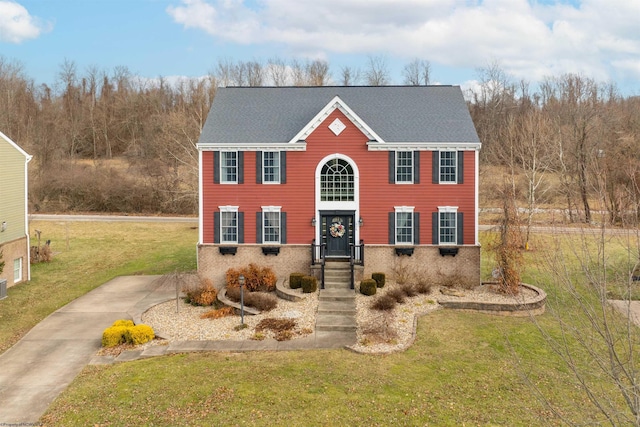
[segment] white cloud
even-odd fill
[[[0,42],[19,43],[29,39],[33,39],[39,37],[41,33],[50,29],[50,24],[43,23],[30,15],[26,8],[18,3],[11,1],[0,1]]]
[[[497,60],[513,77],[537,81],[546,75],[573,72],[601,79],[618,74],[640,78],[636,65],[640,55],[640,32],[638,28],[640,1],[618,0],[582,0],[572,5],[565,1],[515,0],[327,0],[257,0],[249,3],[242,0],[181,0],[180,6],[170,6],[167,10],[174,20],[188,28],[201,29],[219,40],[245,44],[278,44],[297,54],[315,53],[387,54],[402,59],[423,58],[446,66],[476,68]]]

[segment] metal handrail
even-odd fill
[[[321,268],[321,289],[324,289],[325,281],[326,248],[326,244],[317,245],[315,239],[313,239],[311,245],[311,265],[316,265],[316,248],[319,253],[319,257]]]
[[[350,251],[350,288],[353,289],[355,288],[355,276],[354,269],[355,264],[364,266],[364,241],[360,240],[360,245],[351,244]]]

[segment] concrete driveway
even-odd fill
[[[53,313],[37,325],[17,343],[0,356],[0,426],[4,425],[36,423],[51,403],[89,362],[101,346],[102,331],[118,319],[132,319],[153,305],[169,298],[176,292],[159,285],[158,276],[123,276],[111,280]]]

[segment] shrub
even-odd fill
[[[261,267],[251,263],[248,266],[237,269],[233,268],[228,269],[226,273],[226,280],[227,288],[239,288],[239,278],[242,274],[245,278],[245,288],[250,292],[258,291],[267,292],[275,290],[277,278],[271,267]]]
[[[426,281],[419,281],[415,284],[415,288],[418,293],[423,294],[428,294],[431,292],[432,284]]]
[[[200,317],[203,319],[217,319],[233,315],[235,314],[235,308],[226,306],[219,309],[210,310],[204,313]]]
[[[317,289],[317,281],[316,277],[312,276],[304,276],[301,281],[301,285],[302,287],[303,293],[311,293],[316,291]]]
[[[398,302],[392,297],[388,295],[381,295],[373,301],[370,307],[375,310],[384,311],[388,311],[394,309]]]
[[[387,291],[387,295],[396,300],[397,303],[402,303],[405,301],[406,295],[403,289],[399,287],[395,287]]]
[[[216,301],[217,295],[217,291],[214,286],[212,280],[208,278],[202,278],[198,283],[188,283],[183,286],[183,291],[186,296],[184,301],[195,306],[211,306]]]
[[[376,272],[372,273],[372,279],[376,281],[378,289],[379,288],[383,288],[385,284],[386,280],[386,278],[385,273],[379,272]]]
[[[289,280],[289,284],[291,289],[297,289],[301,287],[302,285],[302,279],[305,275],[302,273],[291,273],[290,276]]]
[[[126,341],[131,344],[136,345],[142,344],[150,341],[154,339],[155,335],[153,329],[149,326],[145,324],[140,324],[127,328],[125,335]]]
[[[128,327],[124,326],[112,326],[103,330],[102,341],[102,347],[113,347],[122,344],[126,342],[126,337],[125,337]]]
[[[406,283],[400,286],[400,289],[401,287],[403,293],[408,297],[412,297],[416,295],[418,293],[413,284]]]
[[[244,292],[244,304],[247,306],[253,307],[261,311],[269,311],[275,308],[277,305],[278,300],[276,296],[270,293],[264,292]],[[237,303],[240,303],[240,288],[227,288],[227,292],[226,294],[229,299]]]
[[[114,326],[134,327],[134,322],[131,320],[117,320],[111,325]]]
[[[360,291],[363,295],[367,295],[370,296],[375,294],[377,289],[377,282],[373,279],[365,279],[361,281],[360,286]]]

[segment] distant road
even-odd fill
[[[140,216],[118,215],[82,215],[50,214],[30,214],[29,217],[31,220],[52,221],[81,221],[94,222],[98,221],[109,222],[168,222],[177,223],[181,222],[190,223],[198,223],[198,217],[176,217],[154,216]]]

